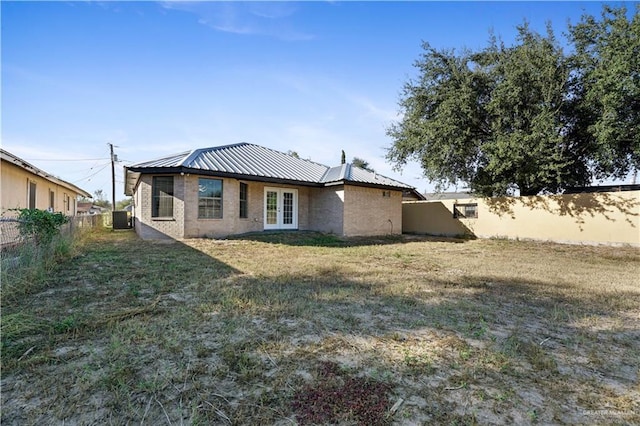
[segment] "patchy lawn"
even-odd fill
[[[276,233],[223,241],[197,239],[171,243],[143,242],[131,232],[101,231],[84,241],[76,257],[60,264],[54,272],[25,291],[15,291],[8,277],[2,282],[2,424],[288,424],[640,424],[640,249],[579,246],[497,240],[469,241],[411,237],[342,240],[332,236],[312,233]]]

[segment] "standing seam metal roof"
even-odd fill
[[[246,143],[240,143],[231,145],[199,149],[169,156],[159,159],[132,165],[126,168],[134,172],[144,172],[144,169],[183,168],[266,178],[271,178],[310,183],[324,184],[339,183],[343,181],[366,184],[413,189],[409,185],[348,164],[330,168],[324,165],[308,160],[297,158],[285,153],[257,145]]]

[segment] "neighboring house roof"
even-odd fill
[[[98,212],[102,213],[105,209],[99,206],[94,205],[92,202],[81,202],[81,201],[77,203],[77,209],[78,213],[83,213]]]
[[[327,186],[348,183],[365,186],[372,186],[416,191],[411,186],[387,177],[347,164],[332,168],[312,161],[299,158],[269,148],[247,143],[240,143],[231,145],[199,149],[125,167],[125,194],[131,195],[141,173],[198,173],[252,180],[313,186]]]
[[[604,185],[596,186],[574,187],[567,188],[564,192],[564,194],[591,193],[604,192],[614,192],[631,191],[635,191],[640,190],[640,184],[622,184],[618,185]]]
[[[41,177],[51,182],[66,188],[75,193],[88,198],[92,198],[91,194],[72,184],[54,176],[36,167],[3,149],[0,149],[0,158],[4,161],[6,161],[28,172]]]
[[[424,199],[429,200],[447,200],[466,199],[470,199],[475,197],[474,195],[468,192],[436,192],[434,193],[430,193],[424,194]]]

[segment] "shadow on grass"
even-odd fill
[[[21,290],[3,294],[2,303],[2,322],[0,346],[3,364],[3,374],[27,354],[48,349],[60,337],[69,333],[80,335],[90,335],[100,328],[137,316],[145,316],[163,313],[166,305],[174,299],[182,300],[185,288],[195,282],[204,283],[241,273],[233,267],[193,248],[174,240],[150,241],[140,240],[132,230],[114,232],[101,230],[79,248],[75,256],[59,262],[48,274],[39,276]],[[9,281],[20,278],[10,273],[2,277]]]
[[[323,233],[315,231],[267,231],[263,232],[250,233],[227,237],[228,239],[254,241],[266,243],[294,246],[340,247],[352,247],[382,245],[400,244],[409,242],[420,241],[446,242],[455,243],[463,243],[469,239],[416,235],[390,235],[358,237],[343,237],[332,234]]]
[[[629,310],[640,305],[640,294],[627,291],[593,291],[577,294],[573,286],[548,283],[534,280],[504,280],[493,277],[463,277],[447,280],[428,279],[424,284],[424,289],[417,285],[398,294],[385,288],[385,284],[367,281],[355,280],[333,269],[326,268],[312,274],[283,275],[272,278],[245,276],[235,277],[211,288],[200,296],[213,302],[233,300],[237,303],[224,303],[225,307],[237,314],[258,315],[273,319],[284,317],[301,317],[312,319],[324,312],[332,312],[331,307],[342,307],[348,314],[363,308],[375,313],[387,311],[410,316],[419,313],[422,317],[432,319],[434,324],[457,324],[466,319],[473,321],[481,313],[503,324],[512,320],[525,323],[528,317],[532,321],[548,322],[555,327],[573,328],[575,316],[588,316],[614,319],[620,312]],[[505,311],[510,316],[502,316],[498,313]]]

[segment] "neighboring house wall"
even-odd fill
[[[75,216],[77,212],[77,206],[76,199],[79,194],[63,186],[57,184],[8,162],[2,161],[1,168],[1,205],[2,215],[6,217],[18,215],[11,209],[20,209],[34,207],[41,210],[51,209],[56,212],[60,212],[68,216]],[[35,205],[30,207],[30,200],[35,201]],[[31,190],[35,188],[35,194],[31,194]]]
[[[605,244],[628,244],[640,247],[640,191],[625,191],[621,192],[587,193],[562,195],[504,198],[409,202],[403,203],[403,232],[412,233],[452,236],[465,234],[482,238],[492,238],[527,239],[574,243]],[[477,204],[477,218],[453,218],[453,211],[455,203],[466,204]]]
[[[391,234],[400,234],[402,230],[402,191],[387,190],[349,185],[344,186],[344,222],[343,235],[348,236],[386,235]]]

